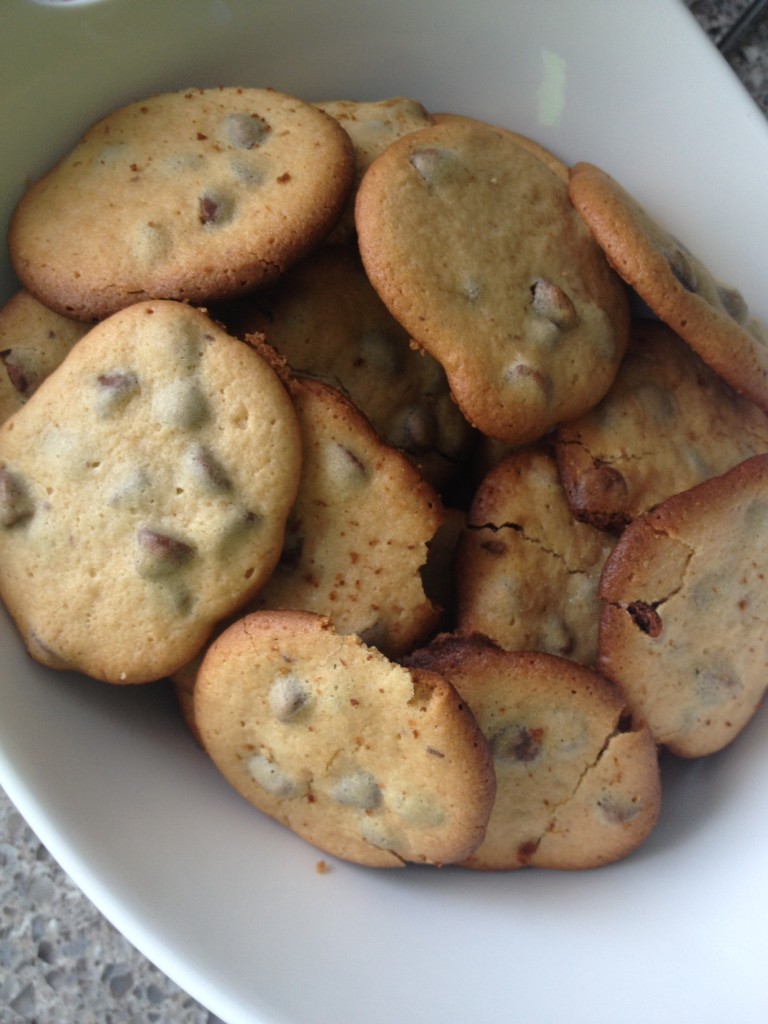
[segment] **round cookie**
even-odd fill
[[[495,783],[489,750],[475,721],[453,688],[434,673],[400,667],[353,636],[338,636],[325,618],[301,612],[257,612],[236,622],[215,641],[204,658],[195,688],[195,718],[206,749],[227,780],[250,802],[322,850],[344,859],[375,867],[400,867],[407,861],[442,864],[466,857],[481,843],[494,797]]]
[[[299,428],[291,400],[271,366],[250,347],[226,334],[203,313],[182,303],[160,301],[134,304],[91,329],[23,407],[0,427],[0,592],[33,657],[52,668],[74,669],[112,683],[139,683],[163,677],[194,658],[217,623],[250,598],[274,568],[283,544],[285,522],[297,490],[301,459]]]
[[[456,630],[464,634],[483,633],[508,650],[539,650],[591,665],[597,653],[597,637],[600,606],[597,594],[600,573],[615,541],[607,534],[575,519],[566,499],[553,457],[545,451],[522,449],[507,455],[491,470],[479,486],[469,510],[456,557]]]
[[[701,757],[723,748],[739,734],[760,704],[768,684],[768,593],[765,582],[768,571],[768,455],[757,455],[741,463],[726,473],[671,497],[626,527],[605,566],[599,592],[604,603],[600,624],[598,668],[622,687],[630,704],[645,717],[658,743],[682,757]]]
[[[333,243],[345,243],[354,242],[356,235],[354,217],[354,207],[357,185],[370,164],[393,140],[434,123],[433,119],[421,103],[408,97],[393,97],[382,100],[362,101],[340,99],[320,102],[315,105],[339,122],[351,138],[354,148],[356,164],[355,183],[343,212],[328,238]]]
[[[702,262],[665,228],[656,222],[625,188],[603,170],[582,161],[571,168],[569,189],[572,200],[615,269],[656,315],[691,346],[697,354],[737,391],[768,412],[768,328],[751,315],[743,298],[736,288],[720,283]]]
[[[440,487],[459,470],[469,451],[474,433],[453,401],[441,365],[430,356],[411,347],[408,335],[389,313],[368,280],[354,247],[327,245],[291,268],[274,288],[217,310],[217,316],[239,337],[259,331],[295,371],[316,376],[341,390],[359,407],[386,442],[405,451],[434,485]]]
[[[469,120],[451,120],[399,139],[371,164],[358,189],[356,212],[359,246],[368,276],[389,309],[415,341],[443,364],[452,393],[468,420],[483,433],[514,445],[535,440],[560,422],[582,414],[606,394],[625,351],[629,319],[627,292],[569,201],[567,186],[546,164],[505,130]]]
[[[307,610],[328,616],[341,633],[355,633],[394,658],[422,642],[436,627],[442,610],[426,595],[421,574],[429,558],[429,548],[445,518],[439,496],[404,455],[383,443],[357,409],[338,391],[319,381],[297,377],[289,385],[299,420],[303,447],[303,463],[298,493],[288,519],[284,548],[277,568],[255,598],[251,608]]]
[[[354,156],[350,139],[337,122],[312,105],[273,90],[232,88],[172,92],[137,101],[106,116],[89,129],[69,154],[25,192],[13,216],[9,234],[10,257],[21,282],[42,301],[64,315],[84,320],[99,319],[137,300],[159,297],[204,302],[242,293],[274,278],[326,236],[340,214],[354,179]]]
[[[661,798],[657,749],[647,725],[632,719],[620,690],[592,669],[540,652],[505,652],[486,638],[443,635],[408,659],[408,664],[434,671],[452,683],[469,705],[492,750],[497,785],[495,801],[483,842],[463,865],[477,870],[508,870],[525,867],[574,870],[601,866],[629,855],[647,838],[658,820]]]
[[[50,310],[22,288],[0,308],[0,423],[23,405],[46,377],[56,368],[73,346],[87,331],[91,325],[74,321]]]
[[[609,394],[585,416],[558,427],[555,446],[561,477],[571,507],[578,518],[599,528],[616,531],[666,498],[724,472],[752,455],[768,451],[768,416],[751,401],[737,393],[662,322],[641,319],[633,324],[629,349]]]

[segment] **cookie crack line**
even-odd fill
[[[606,605],[628,613],[639,629],[654,638],[660,635],[663,628],[659,611],[667,603],[684,589],[690,566],[695,554],[695,550],[678,538],[671,538],[667,531],[655,528],[650,522],[649,527],[654,535],[661,538],[672,539],[687,549],[685,564],[681,567],[679,583],[661,597],[651,600],[638,599],[630,600],[604,600]]]
[[[507,529],[519,534],[524,542],[536,545],[546,554],[562,562],[570,575],[587,575],[589,570],[571,566],[562,553],[546,545],[541,538],[529,535],[521,524],[511,522],[496,524],[488,522],[481,524],[467,524],[467,530],[479,532],[483,530],[489,530],[496,533]]]
[[[578,447],[598,466],[605,466],[613,468],[623,463],[640,462],[654,457],[659,453],[655,450],[629,452],[625,450],[615,454],[608,453],[596,455],[586,441],[574,439],[569,439],[557,442],[564,447]]]
[[[612,730],[608,733],[601,747],[591,762],[586,765],[575,780],[570,793],[553,804],[548,824],[537,838],[530,841],[531,847],[535,850],[555,825],[558,813],[563,808],[578,798],[579,791],[589,775],[597,769],[609,750],[613,741],[620,736],[638,730],[628,708],[623,707],[617,716]]]

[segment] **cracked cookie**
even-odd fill
[[[327,246],[317,251],[287,272],[273,289],[263,290],[243,300],[217,309],[216,314],[237,336],[260,332],[296,372],[311,374],[342,390],[362,411],[385,441],[407,453],[435,486],[441,486],[459,470],[470,449],[474,434],[452,399],[442,367],[432,357],[411,347],[408,334],[392,317],[369,282],[355,249],[347,246]]]
[[[326,236],[342,211],[353,183],[355,164],[352,142],[339,123],[312,105],[274,90],[235,87],[167,93],[141,100],[111,113],[91,127],[69,154],[28,189],[15,210],[8,235],[12,263],[22,284],[45,304],[77,320],[99,319],[140,299],[160,297],[204,303],[245,292],[274,278]]]
[[[52,668],[76,670],[114,684],[156,680],[192,660],[218,622],[251,598],[275,566],[283,543],[285,522],[297,490],[302,446],[293,404],[275,372],[256,351],[223,331],[203,313],[179,302],[159,301],[135,304],[92,328],[24,406],[0,427],[0,593],[33,657]]]
[[[545,651],[590,664],[596,655],[599,606],[597,591],[601,569],[615,541],[609,535],[575,519],[562,488],[554,458],[549,453],[532,448],[519,450],[506,456],[487,474],[475,493],[456,555],[456,630],[464,634],[483,633],[506,649]]]
[[[496,787],[489,749],[473,717],[452,686],[435,673],[399,666],[355,637],[336,634],[328,620],[306,612],[255,612],[235,622],[209,648],[198,675],[194,700],[195,718],[206,750],[229,783],[251,803],[327,853],[371,867],[398,867],[409,861],[441,864],[465,858],[482,842]]]
[[[504,651],[485,637],[459,637],[445,634],[408,659],[406,664],[434,671],[452,683],[467,702],[488,741],[492,753],[497,785],[495,800],[483,843],[463,863],[465,867],[481,870],[508,870],[526,867],[573,870],[598,867],[629,855],[647,838],[658,820],[661,799],[658,761],[655,743],[647,726],[633,718],[619,689],[592,669],[545,653]]]
[[[616,532],[669,496],[722,473],[750,456],[768,451],[768,417],[758,406],[736,392],[662,322],[641,319],[633,323],[629,349],[609,394],[587,415],[557,428],[555,448],[563,485],[575,516],[600,528]]]
[[[699,757],[722,749],[740,733],[762,700],[768,680],[768,587],[768,455],[756,455],[723,474],[669,498],[625,529],[605,565],[600,585],[601,609],[598,668],[622,687],[631,705],[647,719],[657,742],[682,757]]]
[[[487,435],[515,445],[536,440],[561,421],[583,414],[607,392],[626,348],[629,316],[626,288],[612,270],[569,199],[567,186],[544,162],[505,131],[479,122],[450,120],[400,138],[371,164],[358,189],[356,211],[359,247],[368,276],[385,303],[415,341],[443,365],[454,398],[471,424]]]
[[[59,315],[46,307],[22,288],[0,308],[0,423],[23,405],[46,377],[56,368],[77,341],[91,326]]]
[[[657,316],[690,345],[698,355],[737,391],[768,412],[768,327],[750,314],[746,303],[738,290],[717,280],[701,260],[650,215],[627,190],[603,170],[589,163],[581,162],[571,167],[569,189],[571,199],[615,269]]]
[[[402,453],[383,443],[360,412],[340,392],[319,381],[298,377],[288,382],[301,428],[303,459],[299,489],[287,523],[284,547],[277,568],[251,604],[253,609],[298,609],[327,615],[341,633],[355,633],[393,658],[423,641],[435,628],[442,611],[425,593],[421,574],[429,558],[429,548],[445,518],[440,497]]]

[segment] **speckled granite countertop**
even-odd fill
[[[217,1018],[193,1000],[136,951],[84,897],[53,860],[0,789],[0,1021],[4,1024],[183,1024],[216,1024]],[[750,31],[729,56],[730,63],[749,92],[768,117],[768,17]],[[688,7],[715,43],[749,4],[749,0],[685,0]]]

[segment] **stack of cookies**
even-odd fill
[[[325,852],[363,865],[454,864],[477,870],[596,867],[625,857],[649,837],[661,811],[660,747],[685,758],[712,754],[738,735],[762,699],[768,648],[763,633],[768,513],[768,336],[735,289],[722,285],[603,171],[589,164],[567,165],[530,139],[465,116],[429,112],[414,99],[309,103],[270,89],[221,87],[153,96],[108,114],[23,195],[10,224],[9,251],[21,288],[0,313],[0,594],[33,659],[113,684],[157,684],[170,678],[189,729],[227,780],[252,804]],[[633,317],[635,296],[645,302],[646,318]]]

